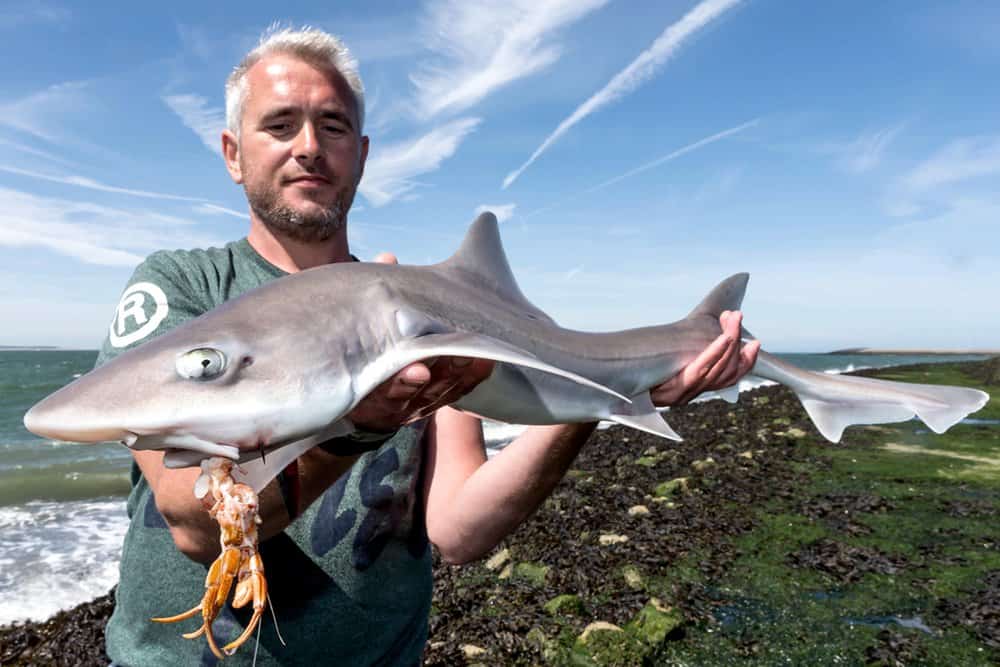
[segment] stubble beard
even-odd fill
[[[328,240],[345,226],[347,213],[353,203],[354,190],[345,188],[338,191],[335,200],[331,206],[308,213],[295,210],[284,202],[279,191],[269,187],[253,189],[243,184],[249,205],[260,221],[271,231],[294,240],[305,242],[318,242]]]

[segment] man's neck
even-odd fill
[[[267,261],[285,271],[293,273],[321,265],[352,260],[347,243],[346,223],[330,238],[323,241],[306,242],[275,233],[261,222],[252,218],[248,239],[251,246]]]

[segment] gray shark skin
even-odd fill
[[[353,429],[345,417],[362,398],[409,363],[443,355],[489,358],[497,362],[493,373],[455,406],[495,420],[528,425],[610,420],[667,438],[680,439],[653,407],[648,390],[675,375],[720,334],[719,313],[739,309],[749,276],[738,273],[719,284],[687,317],[671,324],[604,333],[588,333],[562,328],[520,293],[503,250],[495,217],[486,212],[473,223],[458,251],[449,260],[430,266],[341,263],[314,268],[273,281],[128,351],[42,400],[23,417],[26,428],[40,436],[74,442],[120,441],[134,449],[165,449],[168,467],[192,466],[213,455],[242,461],[247,483],[260,489],[291,460],[318,442]],[[986,404],[990,396],[978,390],[837,376],[801,370],[761,350],[752,374],[789,386],[797,394],[821,434],[836,443],[847,425],[898,422],[917,416],[939,434]],[[733,387],[724,394],[731,401],[738,395]]]

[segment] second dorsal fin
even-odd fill
[[[688,317],[699,315],[708,315],[717,318],[722,312],[727,310],[732,311],[739,310],[742,302],[749,279],[749,273],[739,273],[731,276],[720,283],[689,313]]]

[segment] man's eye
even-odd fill
[[[347,130],[343,126],[337,125],[328,125],[323,128],[328,132],[336,134],[344,134]]]
[[[287,131],[291,126],[287,123],[275,123],[267,126],[268,130],[275,133],[281,133]]]

